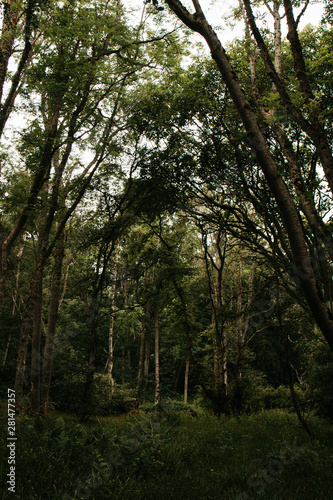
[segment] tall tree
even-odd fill
[[[288,236],[294,264],[299,271],[299,283],[313,316],[321,329],[331,349],[333,349],[333,316],[320,290],[320,285],[314,269],[308,249],[306,237],[296,204],[285,180],[281,175],[259,122],[241,86],[234,69],[217,35],[207,21],[198,0],[193,0],[194,13],[190,12],[179,0],[167,0],[167,4],[185,25],[202,36],[208,44],[213,58],[229,91],[238,113],[242,120],[255,157],[263,172],[267,183],[277,205],[285,231]],[[311,112],[311,103],[317,101],[312,91],[304,60],[303,51],[300,42],[291,2],[286,0],[284,4],[288,25],[288,38],[291,45],[296,74],[300,87],[305,110],[301,111],[292,100],[284,83],[279,76],[272,61],[268,47],[258,29],[253,15],[250,2],[246,0],[244,4],[248,21],[259,48],[268,76],[274,84],[282,103],[312,142],[317,151],[323,167],[328,185],[332,191],[333,183],[332,154],[323,124],[317,113]],[[325,247],[331,249],[331,237]]]

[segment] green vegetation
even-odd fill
[[[301,29],[301,18],[313,2],[305,0],[235,0],[231,17],[241,30],[231,43],[218,39],[196,0],[182,5],[182,0],[138,0],[138,6],[117,0],[5,0],[0,9],[0,395],[4,428],[0,430],[5,451],[1,467],[3,498],[38,499],[227,499],[332,499],[333,345],[333,42],[332,9],[328,1],[321,23]],[[198,46],[193,31],[203,38],[211,53]]]
[[[143,499],[234,499],[247,498],[309,500],[330,498],[333,492],[331,473],[333,462],[333,428],[325,422],[314,418],[309,420],[317,439],[310,440],[293,414],[280,410],[259,412],[248,416],[223,417],[217,418],[197,408],[194,417],[189,408],[168,402],[159,411],[146,409],[128,416],[94,418],[83,424],[70,415],[51,413],[47,419],[22,418],[18,424],[17,435],[17,498],[28,500],[33,499],[115,499],[122,500]],[[4,456],[1,467],[2,481],[6,473],[7,465]],[[3,493],[1,499],[10,498],[10,494]],[[2,440],[7,437],[2,430]]]

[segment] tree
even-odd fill
[[[16,102],[16,111],[23,113],[26,122],[13,138],[10,155],[6,150],[6,143],[2,145],[2,190],[4,194],[1,215],[0,310],[8,298],[8,272],[14,259],[13,250],[20,242],[21,235],[26,231],[37,242],[31,274],[30,287],[22,304],[23,309],[18,352],[16,375],[17,405],[21,405],[24,381],[29,377],[32,385],[32,408],[36,412],[47,403],[50,376],[52,365],[44,360],[43,402],[41,402],[41,373],[43,362],[43,308],[45,304],[45,279],[50,261],[55,257],[55,272],[50,304],[50,319],[46,349],[48,359],[52,356],[61,280],[61,257],[60,248],[68,222],[84,199],[94,204],[94,197],[88,193],[101,188],[99,180],[110,188],[110,177],[133,175],[131,168],[121,173],[120,155],[125,164],[125,150],[132,140],[126,133],[127,107],[126,90],[132,92],[140,86],[139,77],[148,78],[146,68],[163,66],[168,58],[168,50],[161,52],[164,40],[170,36],[170,43],[177,45],[181,54],[182,49],[174,32],[161,31],[157,37],[150,37],[148,25],[140,21],[137,26],[129,27],[124,10],[120,3],[99,1],[92,6],[89,2],[29,2],[9,2],[5,4],[2,37],[0,43],[0,85],[4,102],[1,109],[0,126],[2,133]],[[13,77],[7,68],[14,52],[17,56],[17,69]],[[32,337],[30,374],[26,370],[30,332]],[[91,326],[92,338],[94,329],[92,320]]]
[[[257,118],[248,101],[224,49],[216,34],[207,21],[198,1],[193,0],[194,14],[190,13],[179,0],[167,0],[168,5],[184,24],[192,30],[198,32],[205,40],[210,48],[212,57],[216,63],[246,130],[248,139],[256,159],[264,174],[266,181],[278,207],[284,229],[288,237],[291,249],[293,262],[299,272],[299,283],[311,311],[329,345],[333,350],[333,316],[323,297],[307,245],[306,237],[296,204],[285,180],[280,174],[266,138]],[[292,100],[284,82],[280,78],[272,61],[268,47],[258,29],[253,15],[250,2],[246,0],[244,6],[248,22],[260,51],[267,74],[274,84],[282,104],[309,138],[316,149],[323,168],[328,186],[332,191],[333,185],[333,161],[328,139],[323,122],[314,110],[313,105],[317,101],[312,91],[304,60],[303,52],[299,37],[291,3],[289,0],[283,1],[288,24],[288,36],[291,46],[295,69],[303,104],[303,112]],[[330,234],[328,240],[320,240],[325,246],[325,253],[322,258],[326,262],[330,257],[332,245]],[[294,168],[291,163],[289,167]]]

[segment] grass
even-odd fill
[[[47,420],[24,418],[17,423],[16,472],[17,482],[15,495],[8,492],[6,486],[2,487],[2,499],[11,498],[44,500],[51,499],[117,499],[121,500],[212,499],[263,499],[314,500],[333,498],[333,488],[331,480],[333,461],[333,427],[329,423],[313,417],[310,424],[317,437],[312,441],[300,426],[295,416],[283,411],[267,411],[247,416],[217,418],[207,414],[199,414],[197,418],[186,412],[177,411],[170,408],[159,413],[151,412],[130,416],[93,419],[84,425],[74,417],[53,413]],[[1,465],[1,478],[5,483],[8,470],[7,457],[5,452]],[[2,429],[1,438],[5,442],[7,429]]]

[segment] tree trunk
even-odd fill
[[[145,328],[146,330],[144,338],[145,338],[144,360],[143,375],[143,404],[145,404],[148,384],[149,371],[150,365],[151,340],[150,335],[151,335],[150,328],[150,321],[151,313],[150,315],[151,307],[151,302],[152,301],[148,300],[146,308]]]
[[[151,338],[147,339],[148,335],[150,338],[150,330],[148,324],[148,315],[150,307],[148,300],[144,316],[142,323],[140,340],[139,351],[139,362],[138,366],[137,387],[138,399],[140,400],[142,393],[143,386],[148,376],[149,370],[150,344],[150,339]],[[148,353],[146,352],[148,347]],[[150,322],[150,315],[149,320]]]
[[[227,340],[225,332],[225,322],[223,310],[224,301],[223,290],[223,275],[225,260],[226,244],[227,246],[226,237],[222,230],[219,230],[214,233],[210,246],[208,243],[208,235],[202,230],[202,240],[204,248],[206,269],[212,314],[212,336],[214,352],[214,376],[216,399],[220,412],[224,413],[227,409],[227,401],[228,397],[227,390]]]
[[[20,246],[16,256],[17,258],[17,266],[15,274],[15,288],[13,296],[13,297],[12,317],[15,313],[15,309],[18,309],[17,301],[19,293],[19,281],[20,269],[21,259],[23,254],[25,243],[27,236],[25,232],[22,237],[22,242]]]
[[[4,3],[3,14],[3,18],[0,42],[0,136],[2,136],[5,125],[14,107],[15,100],[18,94],[18,88],[22,81],[22,77],[24,70],[31,60],[31,55],[32,47],[30,39],[33,26],[33,19],[35,15],[36,4],[35,0],[29,0],[24,4],[19,4],[14,0],[8,0]],[[5,100],[3,94],[8,74],[9,60],[14,51],[14,46],[16,41],[18,47],[21,45],[18,43],[17,34],[23,31],[23,41],[21,55],[14,72],[10,79],[10,83]],[[25,17],[23,25],[19,26],[21,20]]]
[[[188,391],[189,373],[190,364],[189,360],[186,360],[185,370],[184,387],[184,403],[186,404],[188,401]]]
[[[181,378],[183,374],[184,363],[184,359],[182,359],[180,364],[174,375],[173,390],[173,397],[172,395],[173,399],[178,391],[178,390]]]
[[[12,316],[14,317],[15,313],[15,309],[20,310],[17,303],[19,294],[19,282],[20,266],[21,260],[23,253],[26,239],[27,235],[25,233],[22,238],[22,242],[17,253],[17,266],[14,277],[15,279],[15,287],[13,295]],[[7,336],[7,340],[2,361],[2,366],[5,366],[7,358],[11,340],[12,335],[11,330]]]
[[[3,356],[2,362],[2,366],[5,366],[8,354],[11,338],[12,335],[11,332],[9,332],[7,338],[7,339]]]
[[[47,249],[57,201],[58,195],[55,200],[52,195],[49,206],[45,206],[42,210],[40,217],[38,241],[38,248],[36,261],[35,282],[33,300],[34,300],[33,311],[33,327],[31,343],[31,401],[32,411],[37,414],[41,411],[41,373],[42,369],[41,360],[41,344],[42,322],[43,290],[43,280]],[[60,177],[55,175],[53,190],[54,193],[54,188],[58,189],[60,181]],[[44,193],[47,197],[49,189],[48,183],[44,187]],[[56,171],[58,170],[58,165],[55,165]]]
[[[18,354],[16,364],[16,370],[14,387],[16,396],[16,410],[19,415],[23,409],[23,404],[24,384],[28,377],[26,370],[26,363],[32,320],[33,301],[32,298],[32,290],[30,290],[26,303],[21,324],[19,341]]]
[[[243,399],[242,382],[244,366],[244,352],[246,343],[245,341],[249,323],[249,309],[253,301],[254,297],[253,278],[254,280],[254,264],[252,263],[250,270],[250,274],[246,284],[247,302],[243,304],[245,293],[243,289],[243,261],[240,255],[238,266],[238,276],[235,272],[235,288],[237,296],[237,307],[236,314],[238,318],[237,323],[237,353],[235,385],[234,403],[236,410],[241,411],[243,406],[242,399]]]
[[[47,328],[46,339],[44,350],[42,374],[41,397],[41,409],[43,414],[46,415],[48,408],[50,387],[53,365],[55,340],[56,336],[56,328],[58,316],[58,312],[60,307],[61,280],[62,274],[62,267],[64,256],[64,233],[62,233],[55,252],[55,257],[52,282],[51,291],[51,296]]]
[[[97,298],[97,294],[96,289],[94,295],[92,298],[88,313],[89,315],[87,322],[89,330],[88,358],[88,363],[85,383],[83,397],[82,418],[84,419],[90,414],[91,410],[91,406],[92,388],[94,380],[95,369],[96,355],[97,345],[96,322],[98,310]]]
[[[42,315],[43,289],[43,273],[44,267],[41,262],[38,262],[37,267],[34,303],[33,318],[33,328],[31,344],[31,405],[33,413],[38,414],[41,408],[40,403],[41,358],[41,337]]]
[[[111,396],[113,395],[114,391],[113,366],[114,368],[114,331],[115,309],[116,286],[117,270],[118,259],[119,255],[117,250],[116,252],[114,261],[113,272],[113,280],[111,290],[111,306],[110,317],[109,332],[108,355],[107,374],[110,380],[111,384]],[[119,245],[118,244],[117,249],[118,249]]]

